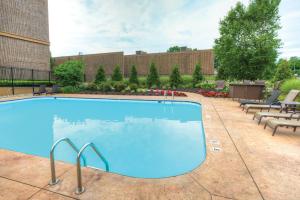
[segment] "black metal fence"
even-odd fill
[[[4,67],[0,66],[0,96],[6,96],[10,95],[23,94],[32,93],[41,85],[45,85],[50,86],[53,84],[54,78],[51,71],[47,71],[31,69],[20,68],[8,67]]]

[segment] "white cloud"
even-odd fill
[[[78,52],[82,52],[86,54],[91,53],[119,51],[123,51],[126,53],[132,53],[136,50],[144,50],[150,52],[154,52],[165,51],[170,45],[186,45],[190,47],[202,49],[208,48],[212,48],[214,39],[218,37],[218,28],[220,19],[225,16],[229,9],[234,6],[237,0],[216,0],[212,1],[204,0],[158,0],[154,1],[148,0],[112,0],[108,1],[100,0],[49,0],[50,37],[52,54],[56,56],[77,54]],[[289,2],[282,1],[283,28],[280,35],[286,45],[282,51],[284,56],[297,53],[300,46],[295,40],[299,34],[298,30],[293,30],[296,21],[300,19],[299,12],[294,7],[286,6],[287,3],[293,4],[292,0],[285,0]],[[243,0],[246,4],[249,0]],[[288,46],[297,44],[295,47]]]

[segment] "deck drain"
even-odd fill
[[[219,145],[220,144],[219,140],[211,139],[213,140],[208,141],[212,144],[215,145]]]
[[[212,150],[214,152],[220,152],[221,150],[221,148],[217,147],[213,147]]]

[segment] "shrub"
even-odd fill
[[[137,92],[138,88],[138,85],[134,83],[133,83],[129,85],[130,90],[136,92]]]
[[[60,91],[63,93],[77,93],[81,91],[81,89],[79,87],[75,86],[66,86],[61,88],[60,87]]]
[[[98,89],[98,85],[94,83],[90,83],[86,85],[84,89],[92,91],[97,91]]]
[[[192,78],[193,77],[192,81],[194,85],[194,86],[201,81],[205,79],[204,78],[202,74],[201,64],[200,66],[200,64],[196,64],[193,74]]]
[[[98,89],[103,92],[108,92],[112,91],[112,87],[111,83],[107,82],[104,82],[98,85]]]
[[[139,83],[137,70],[135,66],[136,65],[132,65],[131,70],[129,81],[129,83],[133,84],[137,84],[138,86]]]
[[[201,83],[199,83],[195,85],[195,87],[207,90],[214,90],[216,86],[216,84],[215,83],[203,82]]]
[[[181,76],[180,73],[178,66],[175,66],[172,71],[169,79],[170,80],[170,84],[171,88],[178,88],[178,87],[182,82]]]
[[[106,80],[105,71],[103,67],[104,66],[99,66],[99,68],[98,68],[95,80],[95,83],[99,83],[107,81]]]
[[[115,82],[113,85],[114,88],[116,92],[120,92],[124,90],[127,86],[124,82]]]
[[[123,80],[123,76],[120,69],[120,66],[117,65],[114,70],[112,76],[112,81],[122,81]]]
[[[147,80],[147,86],[150,88],[156,86],[160,87],[158,86],[160,86],[160,81],[158,73],[154,63],[151,63],[150,68],[149,75],[148,73]]]
[[[291,68],[290,70],[289,64],[287,60],[280,60],[280,62],[278,64],[276,72],[274,77],[274,81],[279,81],[291,78],[293,76],[292,73]]]
[[[290,80],[286,80],[280,87],[280,90],[284,95],[288,94],[290,90],[294,89],[296,90],[300,90],[300,80],[298,79],[288,79]]]
[[[70,60],[58,66],[54,69],[54,73],[56,80],[60,85],[65,86],[76,86],[83,82],[84,78],[84,64],[82,61]]]

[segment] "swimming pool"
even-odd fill
[[[174,176],[186,173],[194,169],[204,161],[206,156],[205,141],[201,112],[201,105],[190,102],[162,101],[127,100],[96,99],[58,98],[46,97],[2,102],[0,105],[0,119],[1,133],[0,148],[49,158],[49,152],[54,142],[64,137],[70,138],[79,149],[87,142],[93,142],[98,148],[107,161],[111,172],[133,177],[146,178],[160,178]],[[76,155],[67,144],[61,143],[55,150],[55,159],[72,163],[76,163]],[[92,150],[88,149],[83,154],[86,159],[86,165],[101,169],[106,168]]]

